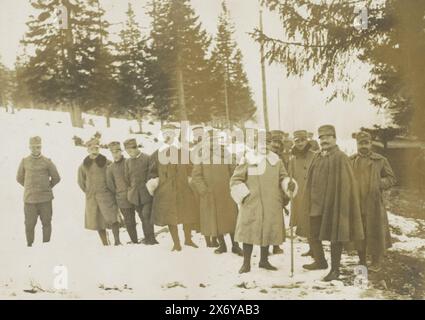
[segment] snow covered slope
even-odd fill
[[[86,139],[99,130],[103,135],[102,144],[114,139],[122,141],[129,137],[129,126],[137,131],[137,123],[112,118],[112,128],[105,129],[105,119],[86,115],[86,119],[93,118],[96,127],[88,126],[84,129],[71,128],[68,114],[59,112],[28,110],[22,110],[13,115],[0,108],[0,205],[0,299],[63,299],[67,298],[78,299],[100,298],[107,299],[271,299],[341,299],[382,298],[382,292],[372,289],[366,289],[339,281],[328,283],[321,282],[324,271],[307,272],[302,269],[302,264],[311,262],[309,258],[301,258],[300,254],[306,250],[306,244],[295,238],[295,276],[290,279],[290,243],[288,239],[284,246],[285,255],[271,256],[271,263],[279,267],[277,273],[258,269],[259,251],[254,250],[252,273],[239,275],[238,271],[242,259],[232,254],[215,255],[211,249],[206,249],[202,236],[196,235],[193,240],[199,244],[199,249],[184,247],[181,253],[171,253],[171,241],[169,233],[161,233],[158,237],[160,244],[156,246],[132,245],[127,244],[120,247],[102,247],[96,233],[84,229],[84,197],[76,183],[77,169],[86,154],[86,149],[74,146],[72,137],[76,135]],[[54,161],[63,179],[55,189],[52,243],[41,245],[41,226],[38,222],[34,247],[27,249],[24,235],[23,190],[16,182],[15,177],[19,161],[28,154],[27,140],[30,135],[40,135],[43,139],[43,154]],[[55,289],[55,267],[63,265],[67,268],[68,290]],[[358,258],[344,255],[343,262],[347,266],[345,273],[352,273]],[[152,140],[140,140],[141,135],[134,135],[144,146],[144,151],[150,154],[155,146]],[[401,226],[410,225],[402,218],[398,217],[391,220]],[[158,125],[144,127],[153,132],[152,139],[158,134]],[[130,239],[122,228],[122,239],[125,244]],[[344,144],[344,150],[353,150],[353,143]],[[409,249],[409,239],[403,239]],[[109,157],[109,151],[104,154]]]

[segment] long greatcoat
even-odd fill
[[[235,168],[233,164],[214,164],[210,160],[210,164],[204,163],[195,165],[192,172],[192,184],[200,197],[200,230],[202,235],[207,236],[219,236],[235,232],[236,222],[238,211],[237,206],[230,195],[230,189],[229,182]]]
[[[183,151],[173,146],[164,149],[156,151],[151,157],[148,179],[159,178],[158,186],[154,192],[152,206],[152,214],[154,223],[159,226],[185,224],[193,226],[199,226],[199,202],[197,202],[195,192],[189,184],[189,178],[191,178],[192,164],[185,164],[180,161],[182,152],[190,154],[188,150]],[[160,156],[168,153],[177,154],[177,159],[176,163],[169,163],[165,164],[160,162]]]
[[[295,148],[293,148],[289,166],[289,171],[293,178],[298,183],[298,193],[291,202],[291,220],[290,222],[292,226],[296,226],[296,235],[303,237],[309,237],[309,223],[310,225],[309,213],[303,205],[303,198],[309,169],[312,163],[315,153],[308,144],[305,150],[300,151]]]
[[[288,175],[283,163],[276,154],[270,152],[267,156],[258,162],[250,159],[250,157],[244,157],[241,162],[236,168],[230,182],[231,189],[241,184],[245,184],[249,190],[249,194],[240,205],[235,232],[235,241],[261,246],[280,245],[284,240],[283,223],[283,211],[284,195],[281,187],[281,183]]]
[[[319,240],[327,240],[333,242],[347,242],[365,239],[362,224],[358,189],[349,158],[346,154],[339,150],[338,146],[334,146],[332,149],[326,152],[321,152],[316,154],[310,167],[305,188],[304,204],[310,216],[321,216],[322,220],[320,229]]]
[[[86,194],[85,217],[85,228],[91,230],[103,230],[112,225],[113,223],[118,222],[118,210],[113,193],[108,189],[107,182],[107,177],[106,173],[107,167],[110,163],[103,155],[99,155],[94,161],[88,157],[85,158],[78,171],[78,183],[81,189]]]
[[[383,191],[388,189],[394,185],[396,181],[395,176],[387,159],[381,155],[371,152],[367,156],[363,156],[356,154],[350,157],[356,179],[358,183],[360,196],[360,205],[365,232],[365,236],[367,252],[374,255],[380,255],[384,253],[387,248],[391,247],[391,239],[387,214],[384,203],[383,196]]]
[[[130,203],[127,196],[128,192],[128,183],[125,177],[125,163],[126,159],[122,156],[121,160],[111,163],[107,168],[107,185],[110,191],[115,195],[116,203],[120,209],[124,209],[133,208],[133,204]]]

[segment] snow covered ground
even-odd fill
[[[194,235],[194,241],[200,245],[199,249],[184,247],[181,253],[172,253],[170,235],[166,232],[158,234],[160,244],[156,246],[133,245],[127,244],[120,247],[102,247],[96,232],[84,230],[84,198],[76,183],[77,169],[86,154],[85,148],[75,147],[72,139],[74,135],[87,139],[99,130],[103,135],[102,144],[114,139],[122,141],[130,136],[129,127],[136,131],[137,123],[113,118],[111,128],[105,129],[105,119],[89,115],[84,116],[94,121],[95,127],[87,126],[84,130],[70,127],[68,113],[34,110],[22,110],[13,115],[0,108],[0,205],[0,299],[86,299],[94,298],[107,299],[363,299],[379,299],[384,297],[382,291],[339,281],[328,283],[320,281],[326,271],[305,272],[301,265],[310,262],[310,258],[301,258],[300,254],[306,250],[306,244],[295,238],[295,276],[290,278],[290,240],[284,244],[285,255],[271,256],[270,261],[280,269],[275,272],[266,271],[258,268],[259,252],[255,248],[251,273],[242,275],[237,274],[242,259],[232,254],[215,255],[211,249],[207,249],[201,235]],[[27,249],[25,240],[22,189],[16,182],[15,177],[19,161],[28,154],[28,136],[39,135],[43,138],[43,154],[54,161],[63,179],[55,189],[52,243],[41,245],[41,224],[37,225],[35,246]],[[402,231],[393,249],[408,252],[415,255],[423,254],[424,239],[410,237],[424,222],[390,215],[390,222]],[[145,129],[154,133],[149,139],[141,141],[140,135],[133,135],[143,144],[145,152],[150,153],[154,150],[153,138],[157,137],[158,125],[149,126],[146,122]],[[346,273],[354,273],[357,257],[344,255],[343,264],[347,265]],[[341,143],[343,149],[349,152],[355,150],[352,141]],[[68,289],[61,290],[56,281],[67,277]],[[55,273],[57,266],[66,266],[66,272]],[[122,228],[122,239],[124,243],[130,239]]]

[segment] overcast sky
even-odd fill
[[[371,106],[368,100],[368,94],[362,87],[368,76],[368,67],[360,64],[352,67],[355,79],[353,86],[355,93],[355,98],[353,102],[346,102],[337,100],[326,106],[325,101],[329,91],[321,92],[318,87],[313,87],[309,76],[298,78],[286,78],[282,66],[273,65],[267,67],[267,81],[270,127],[277,130],[279,126],[278,105],[278,90],[280,94],[281,110],[280,115],[280,127],[286,131],[290,131],[298,129],[306,129],[316,132],[317,127],[325,123],[335,124],[340,137],[349,137],[353,131],[357,130],[362,126],[370,126],[375,123],[382,124],[385,116],[377,113],[377,109]],[[227,0],[230,14],[236,28],[235,38],[243,53],[245,67],[257,105],[260,109],[258,120],[262,121],[262,107],[260,61],[259,46],[251,38],[248,33],[258,26],[259,16],[259,8],[258,0]],[[13,67],[19,47],[19,41],[23,36],[26,30],[26,22],[33,11],[28,0],[0,0],[0,60],[9,67]],[[144,6],[147,0],[101,0],[102,6],[106,11],[108,20],[112,23],[118,23],[124,21],[128,2],[132,3],[140,23],[147,33],[148,21],[144,13]],[[221,11],[221,0],[190,0],[204,27],[211,34],[215,34],[217,26],[217,19]],[[264,29],[267,34],[280,38],[282,28],[278,18],[275,14],[264,11]],[[117,32],[120,25],[116,25],[112,31]]]

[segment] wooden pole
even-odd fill
[[[263,104],[263,108],[264,122],[266,131],[269,131],[269,124],[268,111],[267,98],[266,79],[265,62],[264,45],[262,42],[260,46],[261,64],[262,86]],[[262,34],[263,32],[263,26],[262,11],[260,8],[260,30]]]

